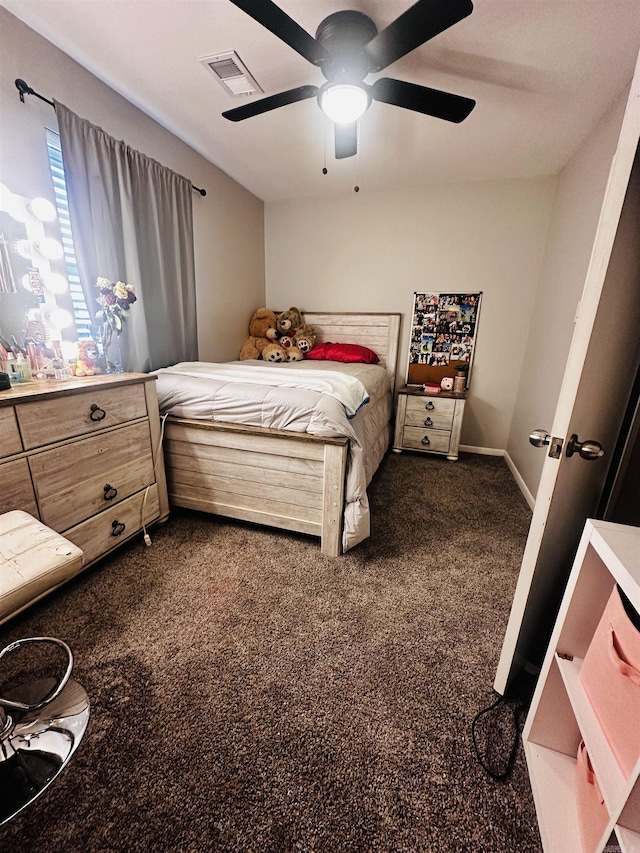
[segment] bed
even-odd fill
[[[322,554],[333,557],[342,554],[366,538],[371,530],[366,489],[390,444],[394,386],[397,366],[400,314],[377,313],[323,313],[303,312],[304,320],[315,328],[318,344],[328,341],[355,344],[372,349],[380,359],[378,365],[307,360],[275,366],[261,361],[232,362],[225,365],[202,363],[182,363],[156,372],[160,411],[165,418],[163,443],[170,500],[172,505],[320,537]],[[366,394],[359,403],[358,396],[363,387]]]

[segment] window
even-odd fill
[[[72,302],[78,340],[92,338],[92,321],[87,306],[78,271],[70,220],[67,191],[59,136],[56,132],[46,129],[46,137],[49,162],[53,183],[55,201],[62,237],[62,241],[69,285],[69,290]]]

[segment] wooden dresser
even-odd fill
[[[154,376],[143,374],[119,374],[74,379],[25,383],[0,392],[0,512],[18,509],[28,512],[81,548],[84,553],[83,568],[91,564],[152,523],[167,520],[169,508],[161,441],[161,430]]]
[[[460,436],[465,403],[465,395],[442,392],[435,394],[425,393],[421,387],[404,386],[399,389],[393,447],[394,451],[410,450],[443,455],[452,461],[458,460]]]

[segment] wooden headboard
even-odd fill
[[[317,337],[317,342],[350,343],[363,345],[371,349],[378,355],[381,365],[387,368],[393,390],[395,383],[398,358],[400,323],[400,313],[346,313],[330,312],[326,313],[303,311],[302,315],[307,323],[314,327]]]

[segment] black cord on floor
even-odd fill
[[[494,780],[503,781],[509,777],[512,771],[517,755],[522,725],[526,716],[535,685],[535,677],[523,672],[510,691],[503,696],[499,696],[492,704],[478,713],[474,718],[471,725],[473,743],[477,758],[481,766]],[[479,744],[479,729],[484,722],[486,727],[484,749],[484,755]],[[505,725],[512,728],[510,736],[505,730]]]

